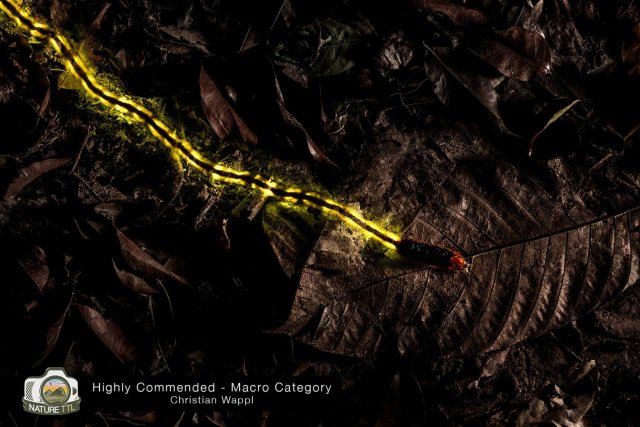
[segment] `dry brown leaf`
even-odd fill
[[[121,231],[117,230],[117,234],[120,244],[122,254],[126,262],[135,270],[143,273],[155,278],[162,279],[172,279],[187,286],[188,282],[182,277],[169,270],[148,254],[139,246],[125,235]]]
[[[199,51],[205,54],[211,54],[207,46],[207,40],[200,32],[187,30],[173,26],[163,26],[158,29],[163,33],[184,44],[188,44]]]
[[[113,268],[119,280],[126,286],[132,290],[139,293],[146,294],[155,294],[159,292],[151,286],[147,281],[140,277],[136,275],[118,267],[114,259],[112,259]]]
[[[48,267],[46,254],[42,248],[36,245],[32,245],[30,248],[28,253],[23,256],[19,257],[18,262],[25,272],[33,281],[37,286],[41,292],[44,292],[51,287],[46,285],[48,284],[50,275],[49,267]]]
[[[38,115],[42,118],[45,114],[49,104],[51,95],[51,88],[47,87],[45,94],[39,108],[38,109]]]
[[[550,69],[551,53],[548,45],[544,37],[540,32],[520,27],[513,27],[506,30],[494,32],[494,38],[486,38],[472,48],[473,52],[507,77],[523,81],[527,81],[548,73]]]
[[[104,318],[101,313],[93,308],[83,305],[79,305],[78,309],[85,320],[90,327],[98,337],[113,354],[123,363],[130,363],[135,360],[136,350],[134,345],[126,337],[120,328],[114,323]]]
[[[144,425],[157,425],[159,419],[157,411],[145,412],[132,412],[125,411],[118,413],[127,420],[129,424],[139,425],[140,423],[144,423]]]
[[[68,304],[64,311],[61,315],[49,328],[47,332],[46,341],[46,345],[45,349],[40,357],[32,366],[37,366],[45,360],[54,349],[57,342],[69,308]]]
[[[202,105],[206,118],[216,133],[222,140],[227,139],[236,128],[244,141],[254,145],[258,143],[258,137],[249,127],[245,121],[240,117],[224,96],[215,83],[202,67],[199,80]]]
[[[281,115],[285,123],[300,130],[304,133],[307,144],[308,150],[314,160],[324,163],[337,168],[337,165],[327,156],[322,151],[315,142],[309,133],[299,120],[292,115],[286,106],[283,94],[277,77],[275,77],[275,85],[278,98],[277,100]]]
[[[599,371],[595,367],[595,360],[582,361],[577,365],[573,366],[564,376],[570,377],[561,382],[568,383],[561,386],[554,382],[549,383],[540,397],[534,397],[527,408],[521,411],[513,421],[516,427],[526,427],[544,425],[570,427],[579,427],[585,425],[583,419],[593,404],[598,388]],[[572,371],[577,370],[583,373],[582,378],[577,380],[571,378]],[[580,382],[579,388],[575,383]]]
[[[629,75],[640,76],[640,23],[633,28],[632,33],[623,44],[621,52],[621,58],[624,63],[630,67],[629,71]]]
[[[421,10],[438,12],[443,14],[450,18],[453,23],[465,26],[478,26],[486,24],[489,20],[489,17],[483,12],[479,10],[466,7],[444,1],[420,0],[414,0],[414,4]]]
[[[640,320],[637,318],[627,316],[607,311],[599,311],[595,313],[598,328],[603,330],[610,334],[620,338],[640,340]]]
[[[461,88],[481,104],[493,117],[496,123],[503,132],[512,134],[505,123],[501,113],[496,87],[506,78],[500,75],[490,77],[471,72],[467,69],[461,57],[457,53],[445,48],[433,48],[425,46],[429,53],[425,61],[425,69],[428,77],[434,85],[434,93],[443,104],[451,108],[458,108],[458,106],[466,106],[469,100],[456,96],[456,87]]]
[[[402,259],[390,260],[393,255],[367,249],[360,236],[349,232],[344,225],[331,224],[317,241],[300,274],[300,280],[290,318],[280,330],[320,350],[361,357],[371,356],[391,335],[401,354],[414,354],[420,351],[476,353],[506,348],[515,343],[553,331],[605,303],[640,281],[640,245],[638,238],[640,219],[640,195],[633,191],[640,182],[640,173],[610,168],[611,177],[622,176],[628,183],[614,192],[599,179],[593,177],[587,160],[581,167],[577,159],[557,159],[541,165],[510,158],[487,137],[458,121],[432,127],[431,146],[421,144],[422,130],[403,132],[391,127],[381,135],[371,158],[363,159],[363,168],[371,168],[350,195],[365,207],[393,206],[395,218],[407,225],[405,236],[463,251],[473,262],[468,274],[431,269]]]
[[[264,232],[268,237],[272,250],[285,274],[290,278],[294,277],[303,265],[313,244],[313,236],[318,234],[309,224],[294,213],[282,207],[282,205],[276,204],[267,204],[263,211],[262,218]]]
[[[100,30],[102,26],[105,17],[111,5],[111,3],[105,3],[104,5],[92,23],[90,27],[90,32],[94,32],[94,33]]]
[[[24,168],[19,171],[19,174],[9,186],[4,197],[15,197],[22,189],[35,180],[46,173],[61,167],[68,163],[71,159],[67,158],[50,158],[41,161],[35,162]]]

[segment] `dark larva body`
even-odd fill
[[[397,246],[398,253],[409,258],[414,259],[423,263],[434,267],[455,270],[463,270],[468,268],[468,264],[463,255],[456,251],[440,246],[426,243],[411,239],[403,238]]]

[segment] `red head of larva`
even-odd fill
[[[467,267],[467,263],[464,257],[459,253],[453,253],[455,254],[451,256],[449,260],[451,270],[463,270]]]

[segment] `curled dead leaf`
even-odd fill
[[[117,325],[111,321],[104,318],[101,313],[93,308],[83,305],[79,305],[78,309],[82,316],[89,326],[110,351],[123,363],[130,363],[135,360],[136,350],[132,342],[128,339]]]
[[[32,245],[25,254],[19,257],[18,262],[27,275],[28,275],[37,286],[41,292],[45,292],[50,286],[47,286],[49,282],[50,274],[45,251],[40,247],[36,245]]]
[[[473,52],[504,75],[511,78],[523,81],[527,81],[546,74],[550,71],[551,52],[543,34],[538,31],[519,27],[513,27],[506,30],[494,32],[493,37],[484,39],[471,48]]]
[[[122,254],[126,262],[135,270],[143,273],[155,278],[162,279],[172,279],[184,285],[189,283],[182,277],[169,270],[148,254],[139,246],[125,235],[121,231],[117,230],[117,234]]]
[[[621,59],[630,68],[628,72],[629,75],[640,76],[640,23],[633,28],[631,33],[627,38],[624,43],[621,50]]]
[[[46,173],[61,167],[68,163],[71,160],[67,158],[50,158],[41,161],[35,162],[23,168],[19,172],[19,174],[9,186],[4,197],[15,197],[22,189],[35,180]]]
[[[113,268],[119,280],[126,286],[132,290],[139,293],[146,294],[155,294],[159,292],[151,286],[147,281],[140,277],[132,273],[118,267],[114,259],[112,259]]]
[[[200,32],[188,30],[172,26],[162,26],[158,29],[163,33],[171,37],[181,43],[191,46],[204,54],[209,54],[210,52],[207,46],[207,40]]]
[[[497,126],[504,132],[508,134],[513,134],[504,121],[500,107],[496,88],[505,78],[501,76],[486,76],[476,73],[472,73],[467,69],[462,57],[457,52],[453,52],[449,49],[439,48],[433,48],[424,45],[429,53],[425,59],[425,68],[428,78],[434,85],[434,93],[443,104],[451,108],[468,105],[469,95],[483,106],[492,116]],[[466,92],[466,96],[459,96],[461,88]]]
[[[615,313],[606,311],[599,311],[595,313],[596,322],[596,326],[600,329],[614,336],[625,339],[629,339],[640,340],[640,320],[636,318]]]
[[[39,359],[31,366],[37,366],[45,360],[53,350],[57,344],[60,333],[70,305],[70,300],[69,303],[66,307],[64,311],[60,316],[54,323],[50,325],[47,332],[45,349]]]
[[[258,143],[258,137],[250,128],[246,122],[241,118],[222,93],[211,77],[210,77],[202,67],[199,80],[201,98],[203,110],[208,121],[216,133],[222,140],[226,139],[237,129],[244,141],[254,145]]]
[[[385,75],[389,71],[393,71],[401,69],[407,66],[413,59],[415,55],[414,47],[410,40],[401,32],[397,32],[390,37],[380,51],[377,57],[377,61],[381,67],[381,72]]]
[[[304,221],[298,216],[289,212],[280,205],[276,204],[268,204],[263,211],[262,220],[265,233],[268,237],[273,252],[286,275],[290,278],[294,277],[300,271],[313,244],[313,239],[309,237],[317,234],[310,226],[310,221]]]
[[[534,425],[548,425],[574,427],[584,426],[583,419],[592,406],[596,395],[599,373],[593,360],[578,363],[579,364],[571,369],[584,372],[584,376],[577,381],[564,381],[569,383],[560,385],[554,383],[548,384],[541,396],[533,398],[526,409],[522,410],[513,421],[516,427],[526,427]],[[581,383],[577,388],[575,382]]]
[[[309,133],[300,121],[287,109],[281,87],[278,78],[275,76],[275,85],[278,98],[277,100],[281,115],[286,124],[302,131],[306,139],[308,151],[315,160],[337,168],[337,166],[320,148],[315,142]]]
[[[414,0],[414,3],[420,10],[437,12],[446,15],[454,24],[465,26],[479,26],[484,25],[489,21],[489,17],[482,11],[444,1],[422,0]]]

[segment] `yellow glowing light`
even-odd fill
[[[131,98],[111,91],[101,84],[85,60],[75,52],[70,41],[47,25],[36,20],[29,11],[16,0],[0,0],[0,10],[32,37],[43,42],[48,42],[57,54],[67,70],[79,81],[87,94],[103,105],[118,112],[131,121],[144,125],[151,134],[176,155],[204,174],[214,180],[259,190],[264,196],[292,204],[300,204],[317,209],[339,220],[360,231],[365,237],[374,239],[395,250],[401,241],[400,236],[363,217],[360,213],[349,207],[318,193],[305,191],[295,187],[283,187],[270,179],[215,163],[203,156],[186,140],[178,136],[176,132],[159,119],[148,109]]]

